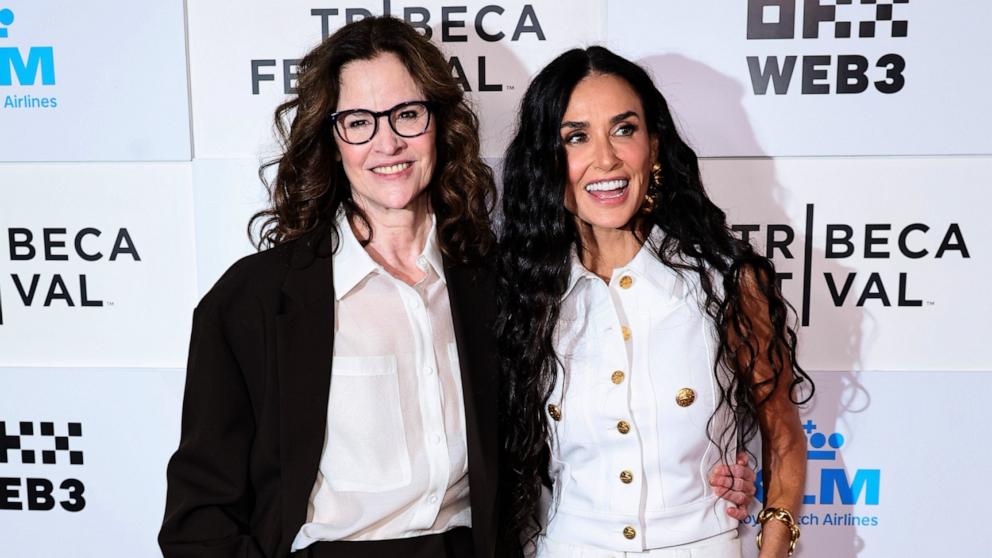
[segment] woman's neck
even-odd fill
[[[414,284],[423,279],[425,272],[417,266],[417,260],[423,251],[431,228],[431,215],[426,196],[420,196],[407,207],[399,210],[379,210],[362,207],[373,231],[370,242],[365,245],[365,249],[372,258],[394,276],[410,284]],[[362,222],[352,219],[350,225],[357,238],[364,240],[369,238],[369,230]]]
[[[596,227],[580,221],[577,225],[582,245],[581,261],[584,267],[601,278],[608,283],[614,269],[625,265],[633,259],[641,247],[642,243],[631,229],[613,229]]]

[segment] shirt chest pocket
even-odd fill
[[[598,415],[602,413],[603,395],[610,386],[610,373],[599,374],[606,366],[601,364],[602,343],[594,318],[580,320],[560,320],[556,349],[559,358],[558,375],[554,391],[549,401],[555,405],[554,413],[549,406],[549,415],[552,420],[551,426],[556,436],[572,449],[590,447],[596,443],[597,438],[594,424]]]
[[[602,415],[609,412],[603,409],[603,395],[610,384],[608,373],[605,382],[595,373],[600,369],[598,355],[573,356],[569,358],[563,359],[559,371],[555,389],[550,400],[556,407],[555,412],[548,411],[552,421],[550,425],[555,432],[556,440],[563,443],[569,451],[595,447],[601,435],[594,425],[602,422]]]
[[[411,481],[411,467],[401,406],[396,357],[392,355],[378,356],[348,357],[334,356],[328,405],[327,437],[320,467],[326,480],[335,491],[381,492],[407,486]]]
[[[683,305],[652,326],[652,342],[649,347],[651,371],[659,404],[659,416],[664,423],[672,425],[676,432],[705,435],[708,422],[715,408],[714,359],[716,338],[711,323],[696,309],[688,305]]]

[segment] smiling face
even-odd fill
[[[631,86],[623,79],[614,75],[591,74],[579,82],[573,91],[561,125],[560,132],[567,160],[568,175],[565,193],[565,207],[582,222],[595,229],[620,229],[626,227],[642,205],[649,186],[651,168],[658,145],[656,140],[650,136],[641,101]]]
[[[345,172],[350,183],[353,199],[372,219],[389,211],[409,209],[417,202],[431,180],[436,160],[436,130],[433,118],[425,134],[411,138],[400,137],[390,127],[387,116],[379,118],[377,134],[367,143],[355,145],[344,142],[335,132],[335,140]],[[396,55],[392,53],[384,53],[368,60],[356,60],[345,65],[340,72],[340,93],[336,110],[366,109],[374,112],[385,111],[405,102],[425,100],[419,86]]]

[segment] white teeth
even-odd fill
[[[379,174],[392,174],[397,173],[409,167],[412,163],[407,162],[391,165],[372,168],[372,172]]]
[[[619,190],[614,190],[609,193],[605,194],[601,194],[597,196],[600,200],[614,199],[622,197],[625,195],[625,190],[621,189],[617,189]]]
[[[624,179],[614,179],[616,180],[601,181],[585,185],[585,190],[589,192],[596,191],[606,191],[618,189],[628,186],[628,180]]]

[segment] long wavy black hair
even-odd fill
[[[346,25],[325,39],[305,56],[299,64],[296,95],[278,106],[274,118],[275,129],[282,148],[281,154],[260,166],[259,176],[269,191],[270,206],[255,214],[249,222],[248,231],[259,249],[282,244],[326,227],[333,236],[332,224],[340,207],[351,217],[369,223],[364,214],[352,199],[350,186],[339,158],[330,115],[337,110],[342,67],[356,60],[370,60],[383,53],[393,53],[401,60],[435,110],[437,162],[427,193],[436,216],[440,249],[448,258],[461,263],[481,262],[495,243],[490,217],[496,191],[492,171],[480,158],[479,123],[462,89],[452,75],[444,55],[437,46],[402,20],[390,17],[369,17]],[[274,166],[277,172],[271,182],[266,180],[265,171]]]
[[[702,184],[696,153],[680,138],[665,99],[642,68],[602,47],[566,51],[541,71],[531,83],[522,100],[517,131],[506,152],[503,173],[503,226],[500,242],[500,313],[498,328],[504,391],[501,409],[504,445],[501,466],[503,492],[501,532],[505,540],[533,539],[542,482],[548,482],[549,428],[544,410],[556,379],[557,358],[553,345],[553,336],[570,273],[572,249],[580,243],[575,216],[564,207],[567,163],[559,129],[573,90],[589,74],[614,75],[626,81],[640,97],[649,134],[658,140],[657,160],[663,169],[663,186],[651,212],[637,215],[633,228],[642,240],[653,225],[666,233],[656,252],[659,260],[680,274],[695,274],[701,287],[704,311],[711,317],[720,342],[714,372],[721,391],[716,413],[728,413],[732,419],[723,431],[713,432],[713,416],[705,434],[722,448],[725,457],[744,447],[758,432],[757,411],[781,381],[789,382],[790,399],[798,405],[812,395],[812,382],[796,361],[796,340],[791,309],[778,290],[772,263],[730,232],[724,212],[709,199]],[[768,345],[760,341],[745,307],[754,308],[744,298],[757,295],[766,301],[773,337]],[[773,376],[759,382],[753,379],[759,360],[769,362]],[[742,293],[742,282],[756,286]],[[800,402],[800,390],[808,395]],[[798,388],[808,382],[809,390]]]

